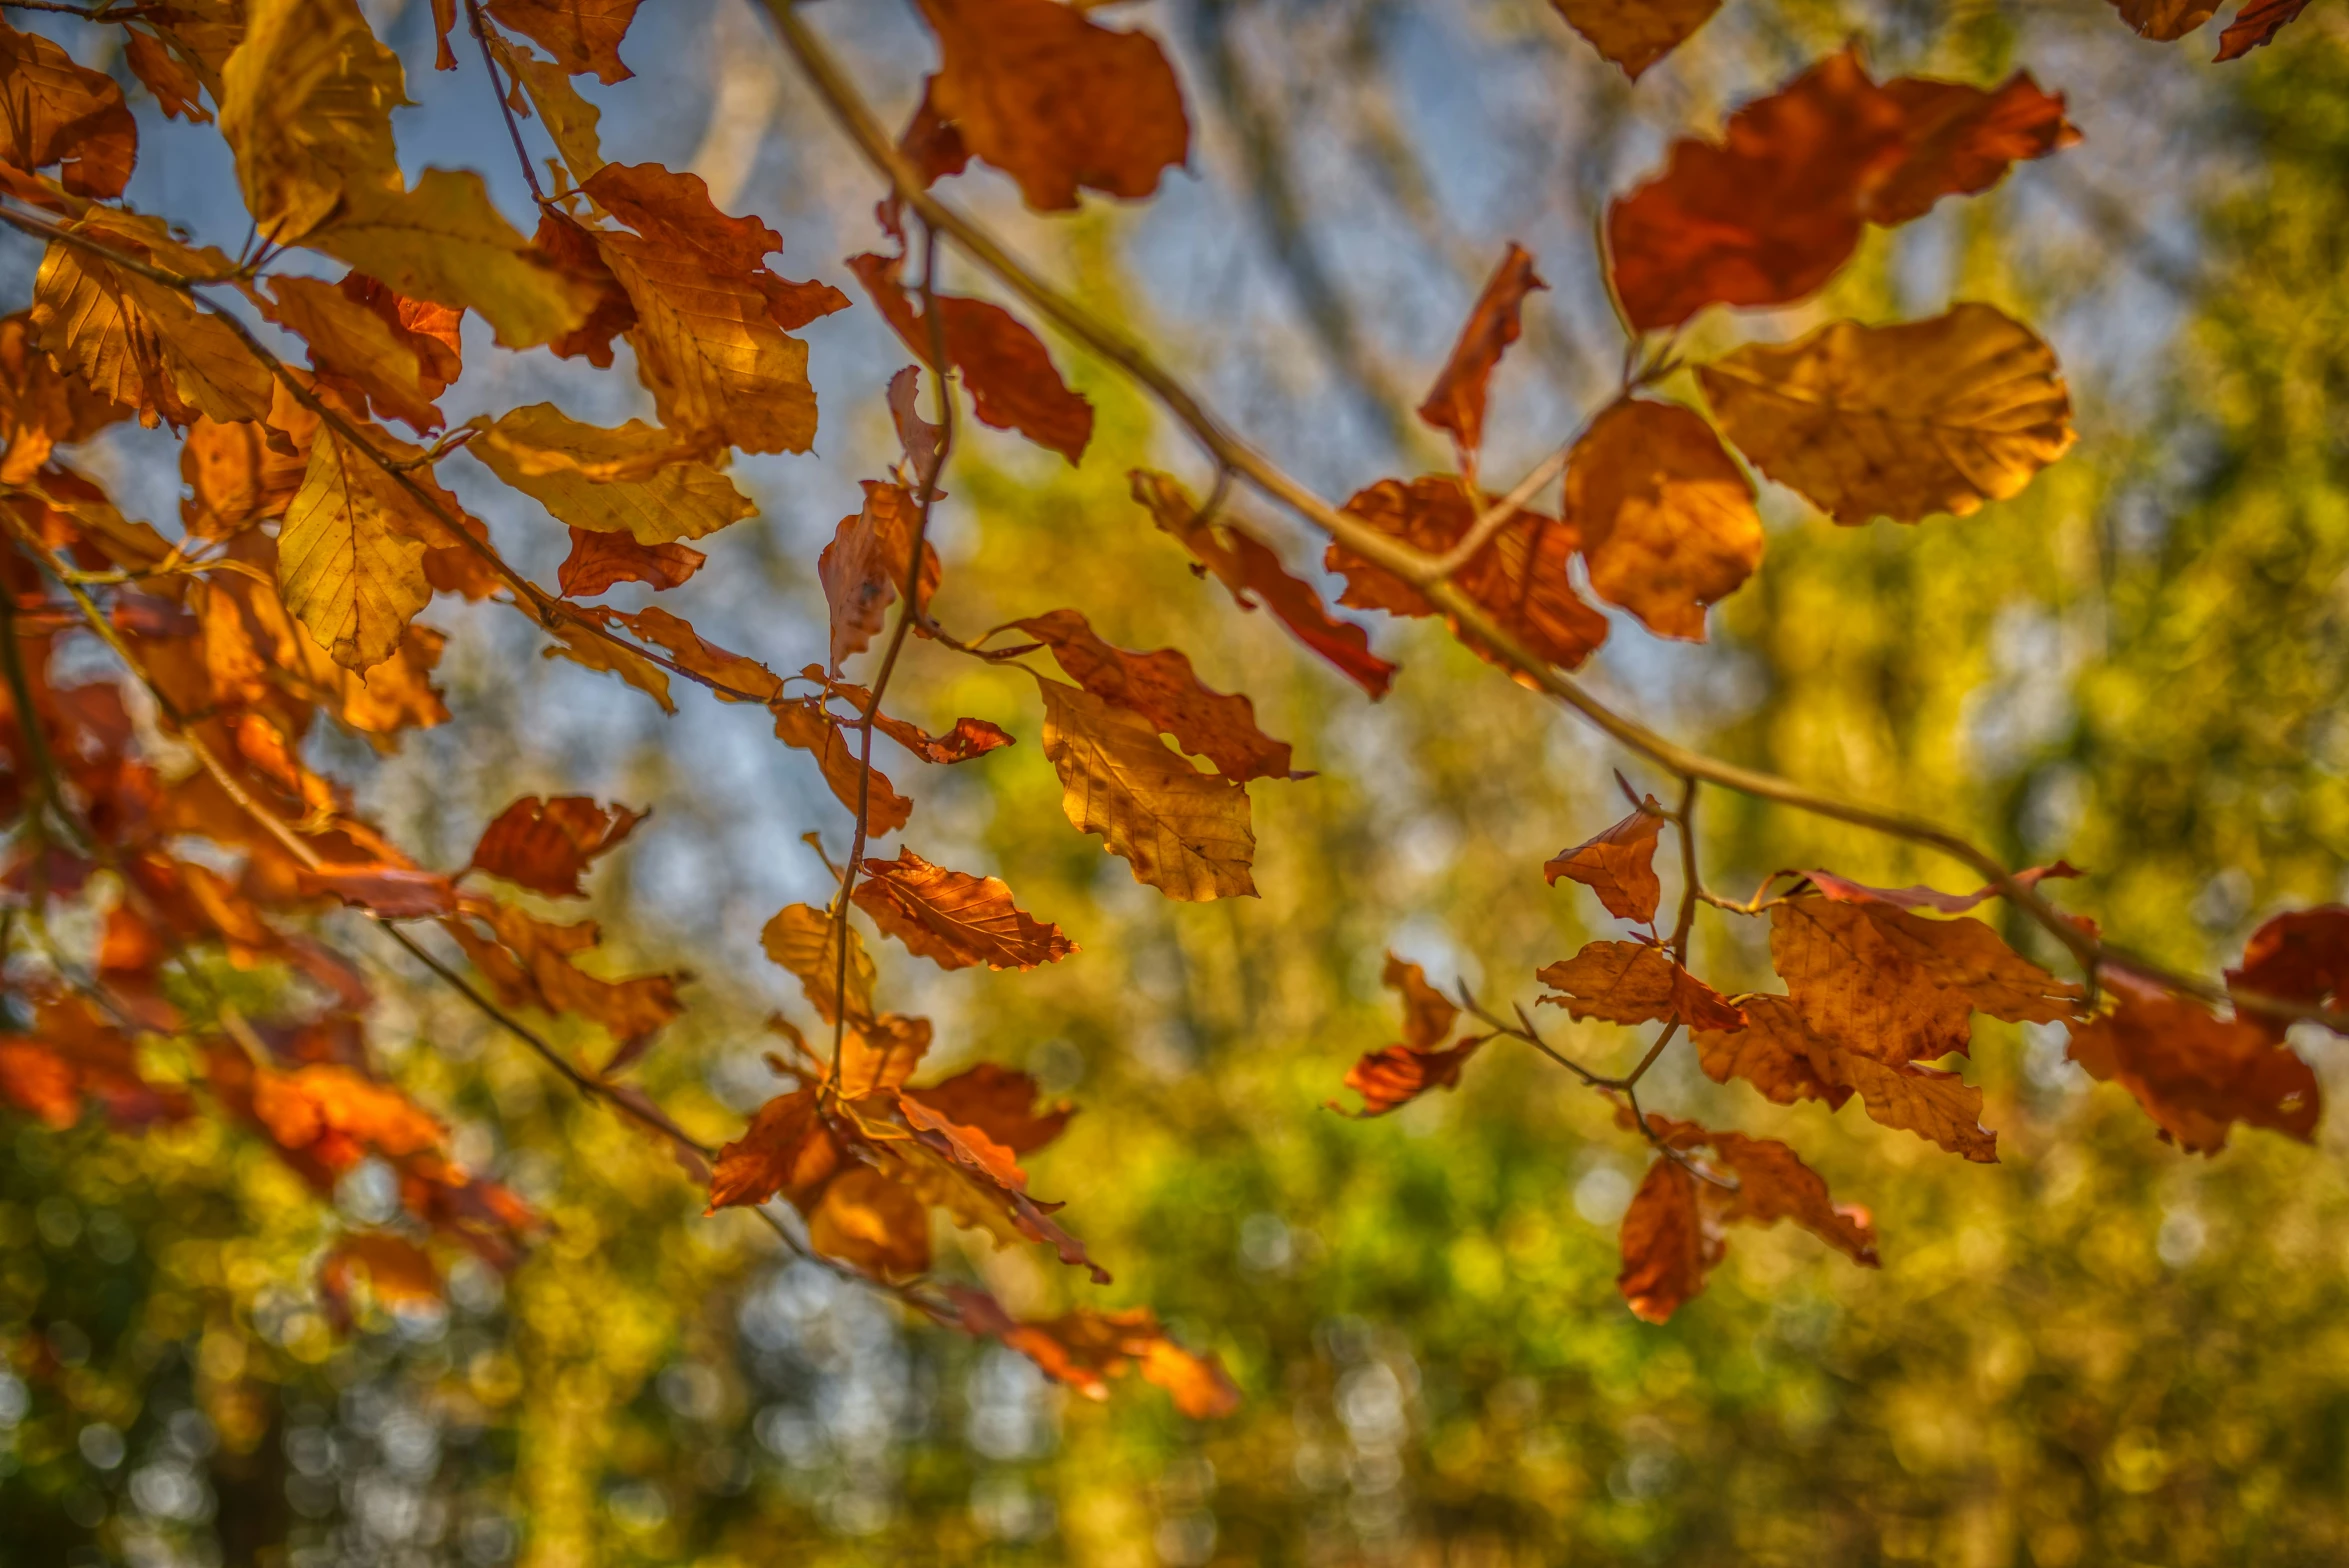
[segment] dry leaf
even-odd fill
[[[2224,1147],[2234,1123],[2271,1129],[2310,1143],[2321,1113],[2321,1090],[2307,1064],[2252,1020],[2219,1018],[2199,1002],[2165,994],[2116,976],[2112,985],[2115,1007],[2072,1026],[2068,1055],[2098,1079],[2123,1085],[2167,1136],[2188,1152],[2214,1154]]]
[[[932,864],[903,847],[895,860],[866,859],[853,898],[883,932],[896,937],[913,953],[951,970],[983,963],[990,968],[1026,970],[1064,958],[1077,950],[1056,925],[1038,921],[1013,905],[1011,890],[999,878],[972,876]]]
[[[436,523],[413,496],[369,456],[327,431],[314,444],[305,483],[288,506],[279,536],[278,585],[287,609],[341,665],[360,672],[393,657],[407,623],[430,599],[433,591],[423,572],[424,533]]]
[[[1575,1019],[1597,1018],[1620,1024],[1678,1021],[1693,1029],[1733,1031],[1744,1027],[1744,1015],[1706,984],[1691,975],[1665,950],[1645,942],[1604,941],[1587,944],[1572,959],[1539,969],[1537,978],[1560,994],[1543,996],[1541,1002],[1565,1007]]]
[[[1652,632],[1702,642],[1706,609],[1740,587],[1761,561],[1764,536],[1751,485],[1702,419],[1678,405],[1625,400],[1601,413],[1573,450],[1566,480],[1568,511],[1578,529],[1593,591],[1601,598],[1631,610]]]
[[[596,427],[575,421],[548,402],[521,407],[477,426],[482,432],[466,449],[508,485],[538,500],[558,520],[574,528],[625,534],[647,547],[700,538],[756,513],[755,506],[718,467],[698,459],[670,432],[632,419],[615,428]]]
[[[1480,295],[1433,389],[1416,411],[1420,419],[1432,427],[1450,432],[1457,452],[1473,454],[1480,450],[1490,377],[1507,347],[1520,337],[1522,304],[1531,291],[1549,287],[1534,271],[1533,256],[1512,242]]]
[[[63,189],[75,195],[99,198],[120,197],[137,159],[137,126],[120,89],[107,74],[81,67],[56,42],[0,24],[0,96],[9,111],[0,121],[0,161],[29,172],[56,164]]]
[[[485,828],[468,863],[470,868],[482,870],[549,897],[585,897],[579,878],[591,863],[622,843],[648,813],[617,805],[606,808],[585,795],[544,799],[530,795],[514,801]]]
[[[1551,0],[1554,6],[1571,26],[1634,81],[1703,26],[1719,8],[1721,0]]]
[[[585,598],[600,595],[624,580],[643,582],[657,590],[673,588],[688,580],[708,558],[691,547],[671,542],[644,546],[627,534],[584,530],[571,526],[571,550],[558,568],[558,584],[564,596]]]
[[[1633,813],[1598,835],[1546,862],[1542,870],[1549,885],[1564,877],[1588,886],[1615,918],[1646,923],[1654,920],[1661,894],[1661,884],[1653,869],[1654,848],[1667,816],[1652,796],[1647,796]]]
[[[1187,752],[1206,758],[1226,777],[1242,781],[1263,777],[1291,777],[1291,747],[1264,735],[1256,726],[1250,698],[1214,692],[1199,681],[1186,655],[1173,648],[1138,654],[1117,648],[1098,637],[1079,610],[1063,609],[1010,624],[1050,647],[1063,670],[1093,695],[1145,718]]]
[[[1039,678],[1045,705],[1043,749],[1062,781],[1064,814],[1079,831],[1102,836],[1108,851],[1130,861],[1136,878],[1183,902],[1256,894],[1249,867],[1255,847],[1245,786],[1235,780],[1201,772],[1159,740],[1153,724],[1079,689]]]

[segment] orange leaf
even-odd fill
[[[1610,914],[1619,919],[1650,923],[1655,917],[1662,888],[1652,866],[1656,843],[1667,816],[1651,795],[1634,812],[1595,837],[1545,863],[1544,877],[1552,887],[1562,876],[1590,887]]]
[[[676,542],[646,546],[623,533],[584,530],[571,526],[571,551],[557,569],[560,591],[568,597],[593,597],[624,581],[643,581],[657,590],[677,587],[690,578],[707,560],[705,553]]]
[[[156,100],[165,117],[184,120],[191,124],[210,124],[214,116],[201,103],[202,81],[158,36],[134,27],[125,27],[124,61]]]
[[[48,39],[0,24],[0,95],[9,107],[0,121],[0,160],[27,172],[57,164],[65,191],[78,195],[109,199],[122,194],[137,155],[137,127],[120,89],[108,75],[76,65],[63,48]]]
[[[1884,84],[1884,92],[1905,115],[1908,146],[1903,160],[1864,201],[1865,216],[1874,223],[1890,227],[1923,216],[1944,196],[1977,194],[1998,182],[2013,163],[2038,159],[2077,144],[2081,134],[2066,121],[2063,96],[2044,93],[2027,72],[2018,72],[1994,91],[1928,78],[1901,78]]]
[[[1568,510],[1579,530],[1593,590],[1600,598],[1631,610],[1652,632],[1702,642],[1707,608],[1740,587],[1759,564],[1765,539],[1751,484],[1702,418],[1677,405],[1626,399],[1602,412],[1574,448],[1566,481]]]
[[[1041,1111],[1036,1106],[1037,1083],[1027,1074],[984,1062],[932,1086],[904,1091],[908,1098],[918,1099],[951,1122],[979,1129],[996,1142],[1018,1154],[1032,1153],[1057,1137],[1075,1111],[1065,1102]]]
[[[622,625],[642,639],[663,648],[679,667],[725,688],[715,692],[721,701],[770,702],[782,692],[782,680],[759,662],[731,652],[701,638],[689,623],[656,605],[633,613],[600,611],[607,621]]]
[[[2248,0],[2228,27],[2222,32],[2219,50],[2214,58],[2220,62],[2234,60],[2271,41],[2282,28],[2298,18],[2310,0]]]
[[[1741,1077],[1778,1104],[1816,1098],[1837,1109],[1856,1091],[1871,1119],[1887,1127],[1909,1131],[1971,1161],[1996,1162],[1995,1135],[1980,1128],[1982,1093],[1957,1075],[1904,1062],[1890,1064],[1813,1033],[1790,997],[1750,994],[1736,999],[1747,1020],[1746,1029],[1730,1032],[1698,1030],[1695,1035],[1704,1071],[1718,1083]]]
[[[985,963],[989,968],[1026,970],[1062,959],[1077,950],[1055,925],[1038,921],[1013,905],[1010,888],[998,878],[973,876],[934,865],[906,848],[893,860],[867,859],[853,898],[882,930],[903,942],[909,950],[950,970]]]
[[[918,413],[920,374],[918,367],[908,366],[895,373],[888,383],[886,399],[905,457],[905,473],[917,497],[933,486],[942,455],[943,429]]]
[[[1477,1037],[1449,1050],[1418,1050],[1403,1046],[1390,1046],[1365,1054],[1348,1070],[1343,1085],[1360,1093],[1364,1104],[1357,1115],[1365,1118],[1383,1115],[1435,1088],[1456,1088],[1462,1069],[1489,1037]],[[1332,1109],[1343,1109],[1330,1101]]]
[[[1209,759],[1224,776],[1243,781],[1263,777],[1291,776],[1289,744],[1266,737],[1257,727],[1250,698],[1215,692],[1201,684],[1185,654],[1173,648],[1138,654],[1111,645],[1095,634],[1081,611],[1062,609],[1010,624],[1050,646],[1062,669],[1092,694],[1143,716],[1187,751]]]
[[[487,11],[495,20],[543,47],[570,75],[593,73],[600,82],[612,85],[635,74],[619,59],[618,51],[641,0],[488,0]]]
[[[943,736],[934,736],[909,722],[876,712],[873,721],[876,729],[927,763],[947,765],[963,762],[1015,743],[1015,738],[991,722],[964,716]],[[872,703],[872,693],[865,687],[830,678],[822,666],[810,664],[800,672],[808,679],[823,684],[831,698],[842,702],[861,716]]]
[[[601,933],[593,920],[562,924],[540,920],[507,904],[469,896],[461,904],[462,918],[442,922],[507,1005],[578,1017],[603,1026],[623,1047],[608,1072],[639,1056],[657,1031],[684,1011],[676,987],[690,975],[655,973],[611,982],[580,969],[573,958],[597,946]],[[485,939],[472,923],[485,924],[493,935]]]
[[[1473,455],[1481,448],[1489,380],[1504,351],[1521,336],[1521,305],[1530,291],[1549,287],[1534,271],[1534,258],[1513,241],[1481,292],[1441,374],[1416,413],[1427,425],[1450,432],[1457,451]]]
[[[938,294],[935,298],[946,360],[961,371],[978,420],[994,429],[1015,430],[1077,465],[1091,437],[1095,413],[1087,399],[1069,389],[1034,332],[1003,308],[984,301]],[[900,340],[927,365],[933,360],[929,325],[898,277],[904,260],[867,253],[849,258],[848,263]],[[1055,0],[1020,0],[1065,11]]]
[[[1864,1266],[1877,1267],[1879,1261],[1871,1219],[1864,1207],[1834,1205],[1825,1182],[1782,1142],[1748,1137],[1732,1132],[1711,1132],[1706,1135],[1719,1157],[1738,1176],[1739,1190],[1720,1202],[1724,1219],[1767,1225],[1789,1218]]]
[[[860,513],[842,519],[832,540],[819,555],[818,575],[826,593],[830,616],[830,656],[835,674],[847,657],[864,650],[885,627],[887,607],[896,601],[907,578],[922,506],[905,487],[876,481],[864,481],[865,503]],[[935,550],[924,540],[919,576],[917,614],[923,615],[942,575]]]
[[[1198,1420],[1233,1414],[1239,1406],[1240,1394],[1216,1357],[1188,1352],[1168,1338],[1149,1309],[1140,1307],[1113,1312],[1082,1308],[1049,1321],[1015,1322],[990,1295],[963,1286],[946,1287],[965,1332],[996,1339],[1027,1357],[1052,1378],[1095,1400],[1107,1399],[1109,1379],[1138,1368],[1143,1378],[1169,1392],[1181,1413]]]
[[[593,232],[560,210],[544,208],[531,244],[548,262],[593,290],[593,304],[582,325],[549,341],[548,348],[560,358],[584,358],[597,368],[609,368],[614,361],[610,341],[636,327],[637,314],[633,301],[604,261]]]
[[[1617,1285],[1636,1316],[1652,1323],[1664,1323],[1686,1302],[1701,1293],[1710,1270],[1723,1258],[1726,1249],[1709,1214],[1699,1205],[1696,1178],[1680,1163],[1660,1157],[1651,1165],[1622,1220],[1618,1243],[1623,1264]]]
[[[1807,878],[1824,897],[1840,902],[1877,902],[1909,909],[1929,908],[1943,914],[1961,914],[2002,893],[1999,887],[1988,884],[1970,894],[1949,894],[1918,884],[1896,889],[1871,887],[1821,870],[1809,870],[1796,873],[1781,873]],[[2034,887],[2043,880],[2080,877],[2084,873],[2061,860],[2050,866],[2028,868],[2014,873],[2013,881],[2025,888]]]
[[[1150,509],[1157,526],[1181,542],[1196,558],[1195,572],[1212,572],[1244,610],[1266,607],[1289,631],[1375,699],[1386,693],[1397,666],[1370,653],[1367,633],[1361,626],[1332,617],[1312,586],[1286,571],[1276,553],[1248,533],[1219,525],[1194,506],[1171,476],[1138,468],[1129,474],[1135,500]]]
[[[2110,0],[2125,22],[2143,36],[2159,41],[2173,41],[2200,27],[2213,16],[2219,7],[2215,0]]]
[[[721,1147],[716,1158],[707,1214],[729,1206],[757,1205],[779,1193],[797,1204],[801,1196],[815,1190],[839,1168],[842,1152],[819,1114],[817,1090],[810,1086],[769,1100],[753,1117],[742,1137]]]
[[[953,123],[969,152],[1012,175],[1030,208],[1045,211],[1074,209],[1080,186],[1127,198],[1147,197],[1157,189],[1162,169],[1183,164],[1189,152],[1189,130],[1179,85],[1158,43],[1146,35],[1105,28],[1072,7],[1049,0],[920,0],[921,9],[939,38],[944,62],[928,91],[940,117]]]
[[[381,281],[354,270],[344,276],[336,286],[346,297],[372,311],[416,354],[421,368],[425,396],[434,398],[459,379],[462,368],[461,335],[464,310],[435,302],[402,296]]]
[[[918,1193],[876,1168],[859,1165],[845,1170],[826,1185],[808,1217],[809,1244],[823,1255],[840,1258],[884,1279],[905,1279],[926,1272],[932,1259],[929,1212]]]
[[[1574,592],[1567,567],[1581,539],[1572,522],[1522,511],[1453,576],[1452,581],[1540,659],[1574,668],[1605,640],[1609,623]],[[1468,534],[1476,515],[1458,481],[1444,476],[1428,476],[1407,483],[1388,479],[1353,496],[1343,509],[1380,531],[1425,554],[1442,554]],[[1333,541],[1326,549],[1325,564],[1348,581],[1339,603],[1412,617],[1435,614],[1434,606],[1411,584]],[[1454,633],[1482,656],[1500,661],[1454,625]]]
[[[2214,1154],[2224,1147],[2233,1123],[2267,1128],[2310,1143],[2321,1112],[2321,1094],[2315,1075],[2299,1056],[2275,1043],[2267,1030],[2247,1019],[2221,1019],[2198,1002],[2161,993],[2116,975],[2112,987],[2116,1007],[2073,1026],[2069,1055],[2097,1078],[2127,1087],[2166,1136],[2188,1152]]]
[[[452,913],[457,905],[454,885],[440,874],[411,867],[388,865],[328,865],[315,869],[303,868],[299,881],[305,893],[327,893],[388,920],[433,917]]]
[[[1539,969],[1536,978],[1563,994],[1544,996],[1542,1002],[1566,1007],[1574,1019],[1597,1018],[1621,1024],[1678,1020],[1693,1029],[1728,1031],[1743,1028],[1745,1016],[1712,988],[1688,973],[1663,949],[1645,943],[1614,941],[1588,943],[1572,959]]]
[[[468,865],[549,897],[584,897],[580,877],[590,864],[623,842],[648,813],[621,806],[603,807],[587,796],[544,798],[532,796],[514,801],[484,830]]]
[[[1381,978],[1382,985],[1396,992],[1402,1002],[1404,1048],[1424,1052],[1439,1047],[1449,1034],[1459,1015],[1459,1008],[1426,980],[1423,967],[1388,953]]]
[[[2333,905],[2283,913],[2262,924],[2247,944],[2242,965],[2225,972],[2230,988],[2263,993],[2281,999],[2329,1006],[2349,990],[2349,906]],[[2288,1023],[2282,1019],[2270,1019],[2238,1004],[2238,1015],[2267,1029],[2273,1038],[2280,1040]]]
[[[319,1267],[319,1290],[327,1315],[340,1332],[348,1333],[353,1325],[352,1296],[357,1279],[365,1278],[377,1302],[387,1307],[440,1301],[443,1288],[439,1270],[424,1249],[401,1237],[384,1233],[344,1235],[328,1252]]]
[[[1600,54],[1620,67],[1634,82],[1650,67],[1695,33],[1719,8],[1720,0],[1551,0],[1556,9]]]
[[[882,838],[902,828],[910,818],[912,802],[896,794],[885,774],[860,762],[860,747],[851,743],[842,724],[824,710],[821,697],[777,701],[771,704],[777,738],[815,756],[825,781],[839,801],[853,813],[865,809],[868,834]],[[860,782],[868,793],[868,799],[859,802]]]

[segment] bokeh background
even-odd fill
[[[670,1161],[414,973],[387,966],[375,1042],[401,1083],[459,1127],[462,1154],[548,1209],[556,1234],[511,1277],[459,1264],[447,1304],[330,1333],[310,1281],[340,1223],[387,1217],[395,1197],[365,1168],[324,1206],[256,1144],[207,1120],[134,1138],[0,1117],[0,1558],[17,1565],[1154,1564],[2306,1564],[2349,1559],[2349,1190],[2338,1118],[2309,1149],[2255,1133],[2207,1162],[2162,1146],[2130,1101],[2066,1064],[2061,1034],[1981,1023],[1976,1059],[2003,1163],[1971,1167],[1847,1111],[1779,1110],[1668,1055],[1649,1103],[1789,1139],[1883,1230],[1883,1269],[1857,1271],[1800,1232],[1740,1232],[1708,1294],[1658,1329],[1616,1299],[1614,1229],[1644,1154],[1553,1066],[1491,1046],[1460,1089],[1367,1124],[1323,1111],[1351,1058],[1394,1037],[1377,971],[1390,947],[1499,1001],[1532,1001],[1531,971],[1599,932],[1595,904],[1541,883],[1540,862],[1620,814],[1608,748],[1420,623],[1374,629],[1406,672],[1375,707],[1189,571],[1124,493],[1137,462],[1205,477],[1181,437],[1102,366],[1054,346],[1101,421],[1083,468],[984,432],[958,455],[941,521],[947,621],[968,630],[1075,602],[1121,645],[1186,647],[1212,685],[1246,690],[1318,778],[1256,789],[1261,901],[1171,905],[1065,825],[1024,683],[917,645],[900,686],[912,718],[994,717],[1024,743],[973,766],[913,779],[916,849],[1009,880],[1085,952],[1034,975],[941,974],[884,947],[884,986],[939,1022],[938,1066],[985,1056],[1025,1066],[1085,1110],[1032,1174],[1118,1277],[1105,1291],[954,1238],[948,1261],[1026,1312],[1148,1301],[1246,1388],[1241,1414],[1193,1424],[1137,1383],[1100,1406],[786,1257],[745,1215],[710,1218]],[[1043,222],[986,172],[953,192],[1162,352],[1266,448],[1329,494],[1445,461],[1407,417],[1505,239],[1528,244],[1550,284],[1497,384],[1488,473],[1521,471],[1611,390],[1622,350],[1593,265],[1592,215],[1667,145],[1856,35],[1877,69],[1992,82],[2022,64],[2068,95],[2084,144],[1867,246],[1815,305],[1698,326],[1695,349],[1987,298],[2043,329],[2070,374],[2082,443],[2020,498],[1966,520],[1840,530],[1772,491],[1767,561],[1695,648],[1620,625],[1591,678],[1665,728],[1739,760],[1944,818],[2021,862],[2063,855],[2092,873],[2063,894],[2120,938],[2188,967],[2224,964],[2266,913],[2341,896],[2349,836],[2349,426],[2349,17],[2324,4],[2244,64],[2135,39],[2101,0],[1739,0],[1634,91],[1536,0],[1153,0],[1107,13],[1167,40],[1194,109],[1195,155],[1153,203]],[[318,757],[435,864],[458,864],[486,818],[521,792],[584,791],[656,809],[596,896],[622,964],[694,969],[692,1008],[637,1073],[696,1132],[723,1139],[771,1089],[761,1019],[799,1004],[756,940],[775,907],[827,891],[803,831],[843,848],[842,814],[754,711],[689,700],[673,720],[609,678],[546,660],[520,618],[444,602],[451,723],[387,755],[325,736]],[[809,329],[824,419],[818,454],[741,465],[764,514],[711,541],[713,565],[664,601],[725,645],[794,669],[823,646],[814,552],[893,451],[879,390],[903,358],[840,265],[872,244],[873,182],[743,0],[645,5],[625,52],[638,78],[598,88],[607,156],[688,168],[787,235],[783,271],[841,282],[860,307]],[[511,213],[527,207],[477,67],[435,75],[423,0],[367,5],[410,69],[405,158],[483,168]],[[1960,878],[1895,846],[1711,794],[1700,821],[1716,886],[1819,863],[1874,882]],[[218,137],[162,121],[134,87],[144,147],[132,199],[232,248],[248,229]],[[605,423],[644,411],[632,380],[483,342],[450,400],[452,418],[547,397]],[[809,8],[893,120],[934,56],[908,6]],[[181,486],[171,441],[132,430],[80,455],[132,512],[173,529]],[[457,458],[444,465],[512,558],[548,581],[564,534]],[[1767,983],[1758,931],[1708,912],[1696,952],[1723,989]],[[27,300],[36,253],[0,240],[0,305]],[[1631,1035],[1559,1022],[1580,1055],[1620,1064]],[[11,13],[107,65],[106,30]],[[2300,1043],[2337,1088],[2349,1055],[2323,1036]]]

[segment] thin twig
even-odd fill
[[[543,208],[548,200],[539,182],[520,130],[518,120],[494,61],[487,30],[478,0],[465,0],[469,24],[478,45],[485,69],[525,178],[535,202]]]
[[[1560,446],[1533,469],[1508,494],[1481,512],[1468,530],[1452,548],[1428,562],[1414,581],[1422,587],[1448,579],[1471,561],[1528,505],[1536,494],[1560,474],[1567,465],[1574,442]],[[1463,476],[1472,500],[1476,495],[1473,479]]]

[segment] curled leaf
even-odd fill
[[[1590,887],[1611,915],[1624,920],[1650,922],[1655,918],[1662,886],[1652,866],[1657,840],[1668,815],[1652,796],[1647,796],[1633,813],[1598,835],[1548,861],[1543,868],[1545,879],[1552,886],[1562,877]]]
[[[485,828],[468,865],[549,897],[584,897],[580,876],[595,861],[622,843],[648,813],[621,806],[602,807],[592,797],[570,796],[545,799],[531,795],[514,801]]]
[[[1520,315],[1527,294],[1549,286],[1535,273],[1532,255],[1512,241],[1478,298],[1441,374],[1416,413],[1429,426],[1450,432],[1458,452],[1473,454],[1480,450],[1490,377],[1505,351],[1522,334]]]

